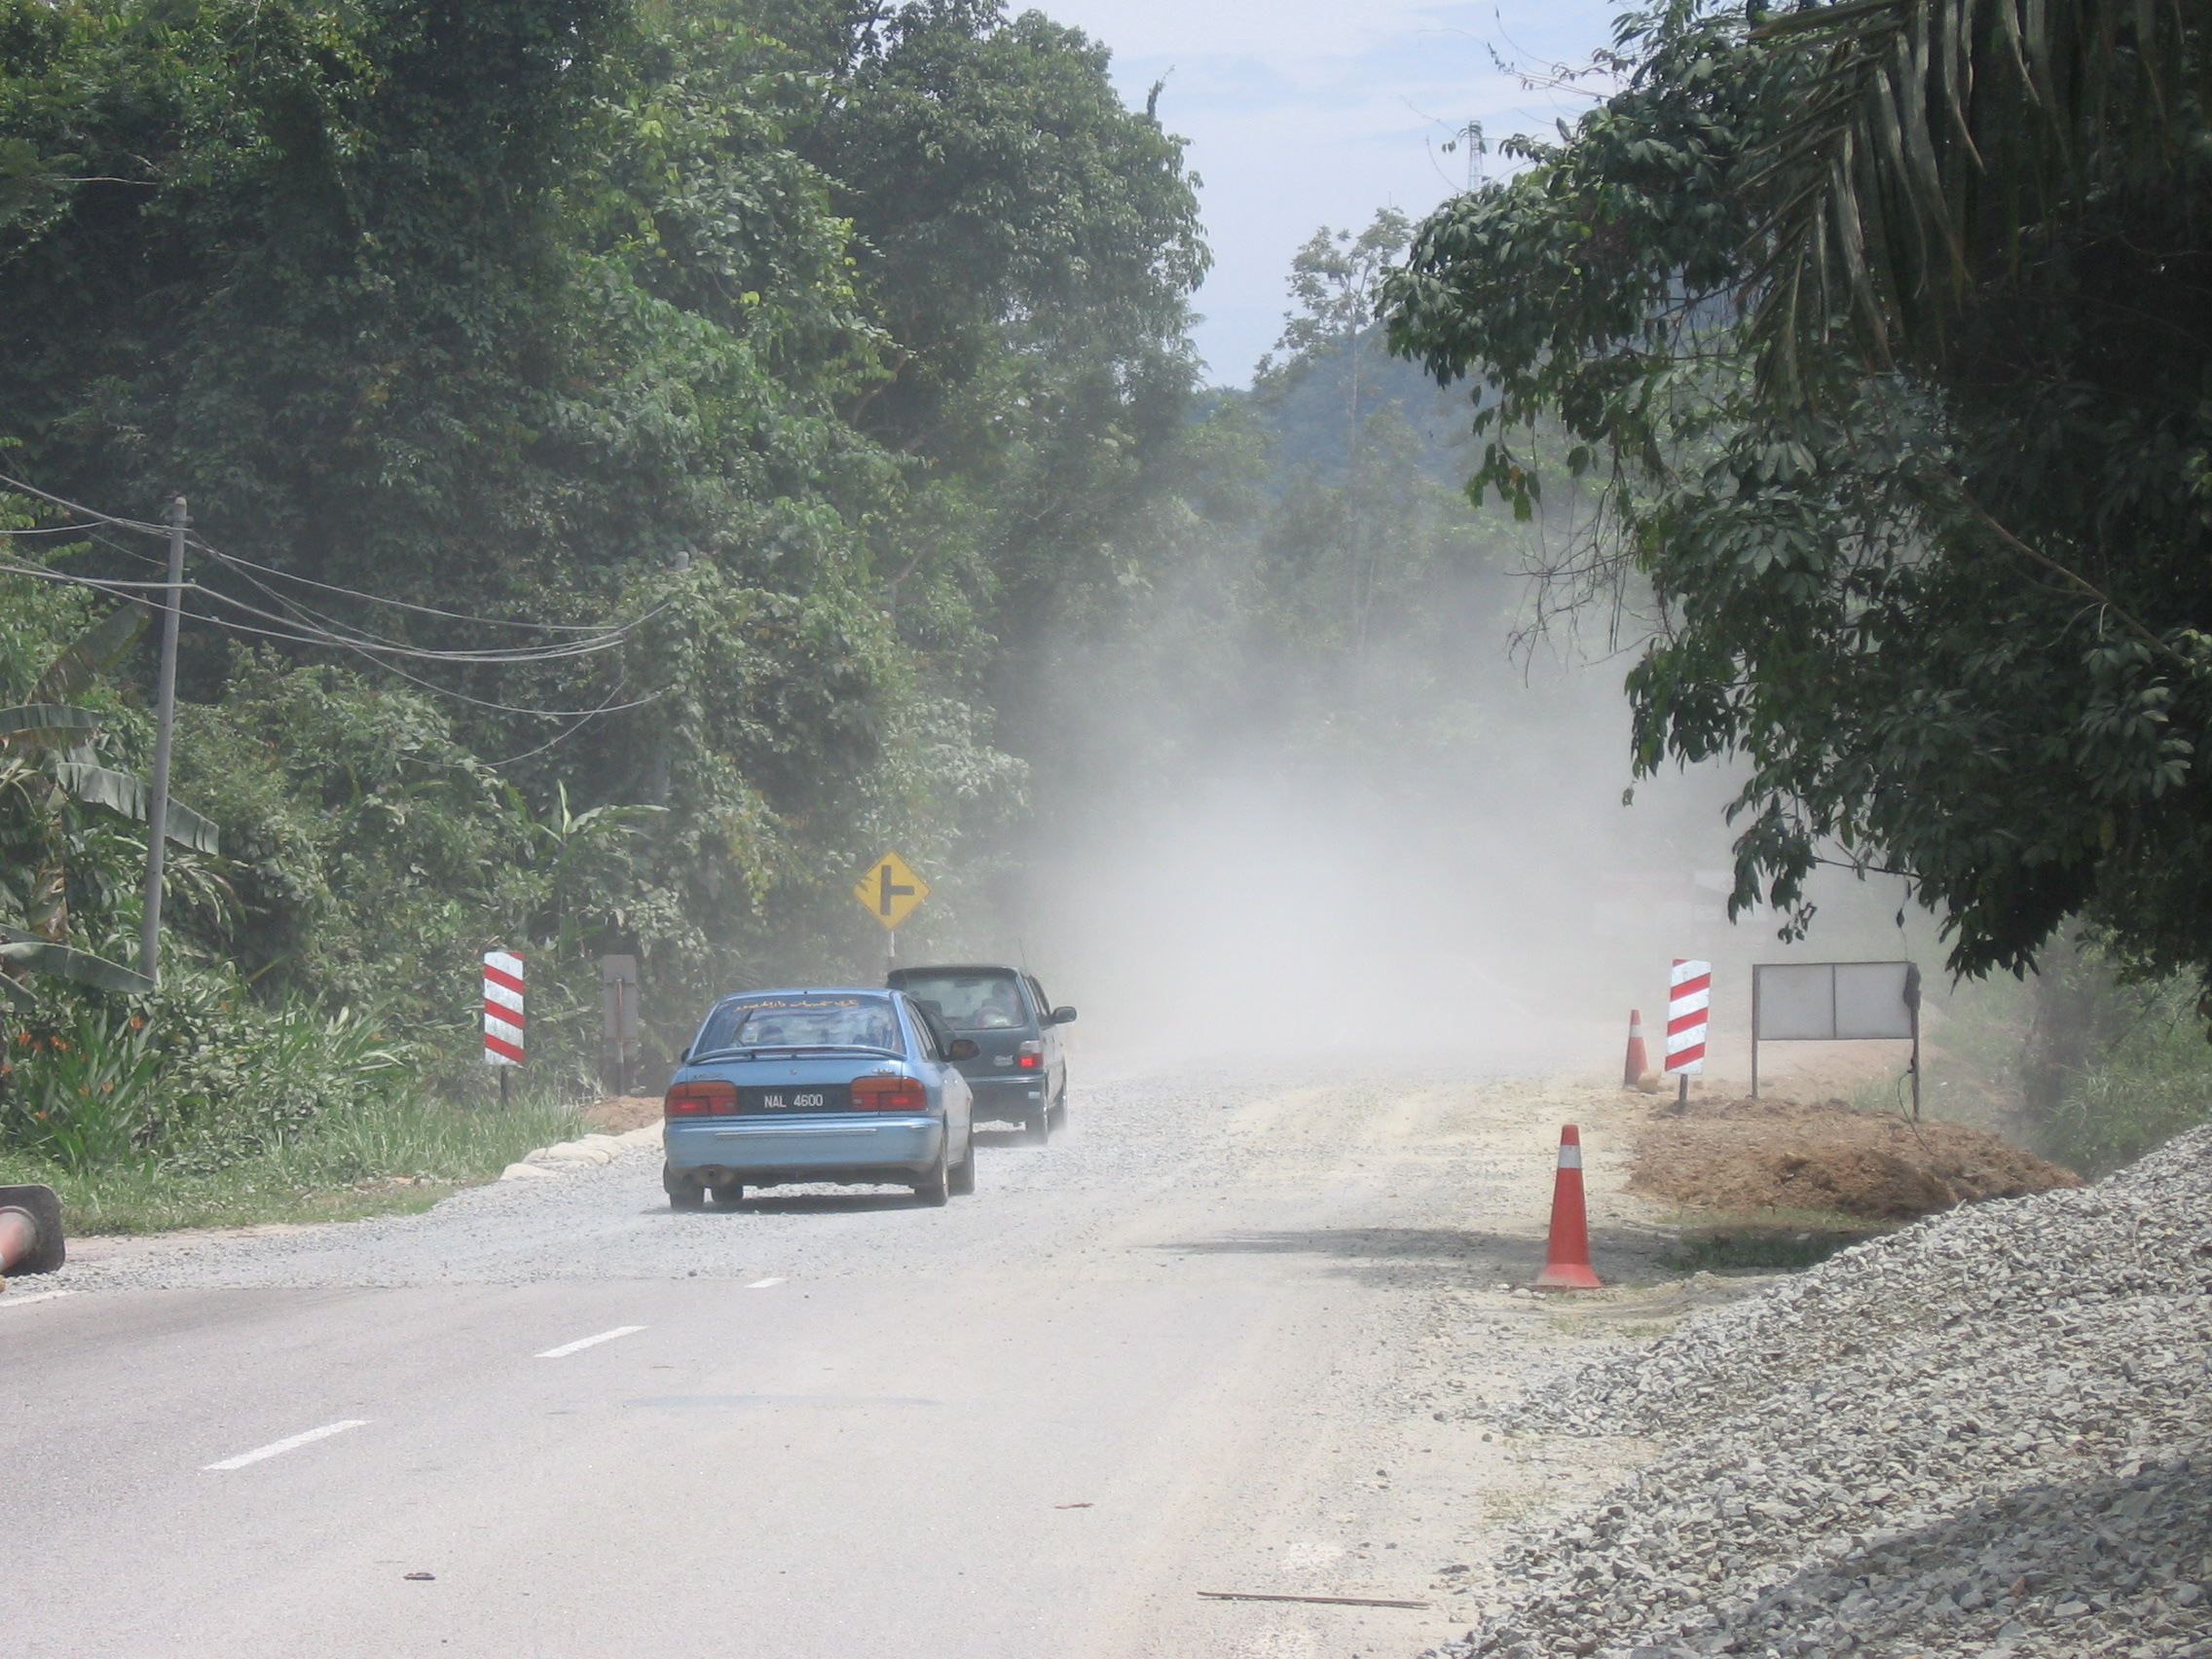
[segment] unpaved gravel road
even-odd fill
[[[1467,1080],[1467,1069],[1357,1082],[1178,1076],[1078,1090],[1072,1129],[1047,1149],[985,1145],[977,1195],[932,1212],[892,1194],[774,1196],[741,1212],[672,1215],[660,1200],[657,1154],[463,1193],[425,1215],[248,1237],[115,1247],[0,1298],[0,1462],[11,1510],[6,1632],[17,1655],[733,1654],[919,1659],[1261,1659],[1410,1654],[1469,1625],[1483,1565],[1502,1523],[1593,1493],[1643,1455],[1635,1441],[1514,1443],[1491,1432],[1491,1405],[1594,1333],[1644,1334],[1684,1301],[1665,1289],[1578,1305],[1574,1313],[1499,1291],[1538,1266],[1558,1123],[1584,1123],[1602,1266],[1649,1281],[1653,1211],[1619,1193],[1614,1122],[1642,1107],[1604,1091]],[[1200,1601],[1201,1589],[1430,1601],[1426,1611]]]

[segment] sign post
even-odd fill
[[[896,929],[930,895],[930,887],[898,852],[889,850],[871,865],[852,890],[856,899],[877,919],[887,932],[887,971],[896,965]]]
[[[1899,961],[1755,965],[1752,971],[1751,1095],[1759,1097],[1758,1053],[1761,1041],[1911,1040],[1910,1067],[1914,1120],[1920,1117],[1920,973],[1915,963]]]
[[[525,970],[521,954],[497,949],[486,952],[483,961],[484,1044],[486,1063],[499,1068],[501,1106],[509,1105],[511,1070],[525,1063]]]
[[[1672,964],[1668,1022],[1665,1049],[1665,1071],[1678,1077],[1678,1102],[1687,1102],[1690,1076],[1703,1072],[1708,1035],[1712,975],[1710,962],[1676,958]]]
[[[611,1089],[617,1096],[629,1093],[632,1067],[638,1056],[640,1028],[638,961],[634,955],[612,954],[599,957],[603,991],[603,1047],[609,1063]]]

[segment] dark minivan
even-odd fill
[[[974,1095],[973,1118],[1021,1124],[1033,1144],[1043,1144],[1065,1121],[1066,1071],[1057,1027],[1077,1018],[1072,1006],[1053,1009],[1034,975],[1009,965],[902,967],[888,974],[888,986],[901,990],[940,1017],[955,1034],[974,1040],[979,1052],[958,1064]]]

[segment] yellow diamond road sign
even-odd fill
[[[853,889],[855,897],[888,930],[897,928],[930,894],[930,888],[897,852],[888,851],[879,858]]]

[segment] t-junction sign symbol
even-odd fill
[[[930,887],[896,851],[886,851],[853,888],[854,897],[888,930],[895,930],[929,895]]]

